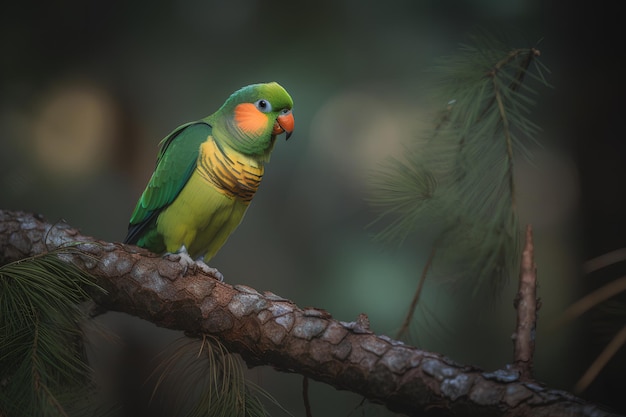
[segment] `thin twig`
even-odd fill
[[[511,52],[509,57],[496,64],[490,75],[492,79],[495,94],[495,98],[502,123],[506,142],[508,165],[508,169],[509,183],[511,195],[511,203],[514,212],[516,209],[516,197],[513,171],[514,167],[513,152],[513,141],[511,135],[509,122],[502,95],[497,82],[497,73],[511,60],[523,53],[527,53],[524,61],[516,76],[508,88],[512,91],[518,90],[522,83],[527,70],[532,60],[535,56],[539,56],[539,51],[534,48],[528,50],[522,50],[518,49]]]
[[[512,211],[515,212],[516,208],[516,199],[514,175],[513,142],[511,135],[508,119],[503,100],[495,75],[493,78],[493,85],[495,93],[495,96],[499,112],[503,127],[503,131],[506,142],[508,169],[507,174],[509,178],[509,184],[511,199]]]
[[[494,66],[491,70],[487,72],[487,76],[495,80],[498,74],[504,67],[506,65],[524,53],[528,54],[521,69],[520,68],[516,76],[509,87],[514,91],[518,89],[522,82],[526,74],[526,72],[533,58],[540,56],[540,51],[534,48],[529,49],[516,49],[512,51],[504,58],[494,65]],[[483,109],[481,113],[477,118],[477,122],[480,122],[496,100],[496,97],[492,97]]]
[[[513,336],[514,346],[514,359],[515,367],[520,371],[520,376],[524,379],[532,379],[533,358],[535,346],[535,335],[538,305],[536,294],[537,281],[536,270],[536,266],[534,260],[534,250],[531,224],[526,227],[526,241],[521,260],[519,284],[518,292],[515,301],[515,307],[517,310],[517,322],[516,331]]]
[[[523,49],[518,51],[526,54],[525,58],[514,79],[511,83],[509,87],[512,91],[516,91],[521,87],[523,80],[532,61],[534,57],[539,57],[541,54],[539,50],[535,48],[528,49]]]
[[[514,177],[513,140],[511,135],[510,126],[503,98],[498,83],[498,73],[511,61],[523,54],[527,54],[522,65],[511,84],[508,88],[512,91],[517,90],[522,83],[527,70],[533,58],[540,55],[539,50],[533,49],[518,49],[511,51],[507,57],[497,63],[488,75],[492,80],[493,87],[495,95],[488,104],[479,118],[479,121],[485,112],[490,108],[495,100],[503,127],[504,138],[505,137],[507,153],[509,185],[511,196],[511,202],[513,213],[516,209],[516,198]]]
[[[404,336],[408,329],[412,320],[420,298],[427,275],[430,268],[432,264],[436,251],[436,246],[437,242],[435,242],[432,248],[419,280],[418,286],[412,300],[408,311],[401,326],[401,327],[396,336],[396,338],[400,339]]]

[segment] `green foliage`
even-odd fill
[[[381,214],[375,223],[384,225],[375,238],[388,243],[400,243],[417,231],[434,235],[432,266],[436,274],[457,282],[470,283],[475,293],[486,284],[490,288],[500,288],[507,278],[515,274],[520,253],[520,229],[516,212],[514,166],[516,154],[530,159],[529,144],[534,143],[539,129],[528,117],[536,92],[526,85],[525,78],[547,85],[543,75],[545,69],[538,61],[539,51],[534,48],[510,50],[501,42],[487,35],[473,37],[471,44],[461,46],[460,53],[444,59],[435,67],[437,95],[446,105],[428,136],[408,146],[403,159],[388,159],[374,175],[375,192],[370,201]]]
[[[43,254],[0,266],[0,414],[4,416],[65,416],[85,413],[86,399],[92,389],[90,382],[90,370],[86,363],[83,341],[83,333],[79,324],[84,317],[77,304],[88,299],[84,287],[96,285],[87,274],[75,266],[60,259],[63,254],[80,252],[75,247],[67,247]]]
[[[288,414],[270,394],[246,379],[241,360],[229,351],[216,338],[206,335],[200,340],[186,338],[180,339],[172,348],[165,352],[166,358],[159,364],[154,374],[158,376],[153,395],[154,402],[160,389],[168,389],[168,398],[172,396],[176,404],[177,415],[187,417],[205,416],[244,417],[264,417],[269,415],[261,398],[265,399]]]

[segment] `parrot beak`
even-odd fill
[[[273,134],[280,134],[286,131],[286,141],[290,138],[294,128],[294,118],[290,109],[284,113],[282,113],[278,116],[275,124],[273,128]]]

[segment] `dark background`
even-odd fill
[[[393,252],[372,241],[367,225],[375,216],[366,203],[373,167],[425,129],[441,103],[430,103],[422,93],[429,83],[428,69],[439,56],[452,54],[476,26],[497,27],[527,40],[511,47],[539,46],[554,89],[540,89],[533,118],[543,129],[533,165],[521,160],[516,164],[521,222],[534,225],[542,304],[537,338],[536,377],[551,386],[569,390],[622,323],[596,312],[558,329],[546,331],[568,305],[589,290],[625,273],[621,264],[585,277],[580,266],[589,258],[623,247],[626,225],[624,213],[625,145],[622,125],[624,109],[624,24],[616,7],[598,2],[583,5],[567,2],[473,0],[469,1],[308,2],[206,1],[109,2],[91,1],[10,2],[0,10],[0,207],[43,213],[50,222],[64,219],[88,235],[119,242],[125,235],[128,218],[153,168],[159,140],[179,124],[209,115],[237,88],[254,82],[279,81],[295,100],[296,131],[290,142],[277,144],[263,184],[244,221],[213,262],[231,283],[242,283],[330,311],[337,319],[349,321],[365,311],[377,333],[393,334],[399,326],[428,253],[426,244],[419,239]],[[421,346],[490,370],[511,360],[514,280],[498,302],[488,308],[432,283],[426,290],[427,310],[421,315],[414,336]],[[153,365],[152,356],[179,335],[113,312],[98,319],[121,335],[123,343],[94,342],[91,353],[104,385],[123,394],[128,416],[148,413],[134,396],[147,394],[143,382]],[[624,350],[583,396],[624,411]],[[249,375],[296,415],[302,415],[299,377],[256,368]],[[343,416],[351,412],[361,399],[319,384],[312,384],[313,411],[318,415]],[[385,410],[373,409],[372,415],[383,415]]]

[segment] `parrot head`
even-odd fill
[[[263,161],[269,160],[269,155],[273,148],[276,137],[284,132],[288,140],[294,130],[294,118],[292,112],[293,100],[284,88],[275,82],[245,86],[232,94],[219,110],[208,118],[208,122],[213,126],[213,134],[217,141],[221,142],[244,154],[256,157]]]

